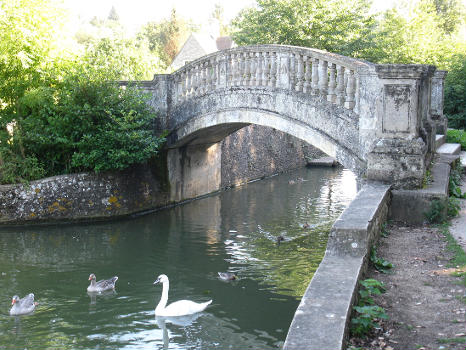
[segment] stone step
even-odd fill
[[[454,155],[459,155],[461,150],[461,145],[456,143],[444,143],[444,144],[440,146],[437,150],[437,153],[441,154]]]
[[[337,163],[335,159],[331,157],[321,157],[323,158],[313,159],[308,161],[307,164],[308,167],[319,166],[323,166],[332,167],[337,165]]]
[[[461,151],[460,154],[460,163],[462,167],[462,168],[466,168],[466,151]]]
[[[445,144],[446,139],[445,135],[439,134],[437,134],[436,137],[436,149],[437,149],[444,144]]]

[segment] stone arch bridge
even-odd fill
[[[437,130],[445,131],[446,123],[443,114],[443,79],[446,73],[426,65],[379,65],[314,49],[279,45],[257,45],[216,52],[191,62],[172,74],[154,76],[152,81],[138,82],[139,86],[153,95],[151,103],[159,116],[157,128],[169,130],[168,143],[169,150],[168,161],[173,200],[180,200],[211,192],[218,189],[218,169],[214,166],[218,151],[214,145],[233,132],[249,124],[255,124],[272,127],[301,139],[316,147],[365,178],[385,182],[401,188],[415,188],[420,186],[435,147],[435,135]],[[184,161],[189,153],[190,165]]]

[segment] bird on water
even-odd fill
[[[20,299],[18,295],[13,296],[12,299],[12,306],[9,312],[11,314],[10,315],[14,316],[28,314],[34,311],[36,306],[38,303],[34,301],[34,295],[35,294],[31,293],[24,297],[25,298]]]
[[[103,280],[96,282],[96,278],[95,274],[91,273],[89,277],[90,284],[87,289],[88,292],[101,292],[114,289],[115,288],[115,284],[118,279],[117,275],[109,279]]]
[[[211,304],[212,300],[202,303],[198,303],[188,300],[180,300],[172,303],[167,306],[169,286],[169,280],[166,275],[162,274],[156,280],[154,284],[162,283],[162,295],[160,300],[155,310],[155,316],[181,316],[193,314],[200,312],[206,309],[209,304]]]

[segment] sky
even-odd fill
[[[192,19],[194,23],[207,23],[216,3],[223,5],[225,19],[228,23],[242,8],[253,6],[255,0],[146,0],[64,0],[65,6],[70,9],[75,21],[81,20],[89,20],[95,16],[106,19],[113,5],[120,17],[120,21],[125,25],[129,32],[136,32],[144,24],[150,21],[158,21],[164,18],[168,18],[172,9],[175,8],[178,14],[187,19]],[[391,8],[395,0],[373,0],[373,4],[374,8],[380,11]],[[466,0],[462,1],[466,6]]]
[[[129,30],[133,32],[138,30],[140,26],[150,21],[158,21],[164,18],[168,18],[171,12],[172,8],[176,8],[177,14],[187,19],[191,18],[196,23],[206,23],[214,9],[216,3],[223,5],[225,21],[229,22],[243,7],[252,6],[255,2],[251,0],[152,0],[64,0],[65,6],[70,9],[75,16],[79,16],[83,19],[90,19],[95,16],[106,19],[113,5],[120,18],[120,20]]]

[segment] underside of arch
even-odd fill
[[[321,131],[317,130],[302,122],[269,111],[245,109],[236,109],[234,110],[222,110],[197,116],[192,118],[186,123],[171,133],[168,138],[168,148],[174,148],[189,145],[211,144],[221,141],[227,136],[245,126],[251,124],[255,124],[274,128],[304,141],[319,149],[335,159],[344,166],[360,174],[365,170],[365,162],[361,159],[351,150],[338,144],[337,140],[326,134]]]

